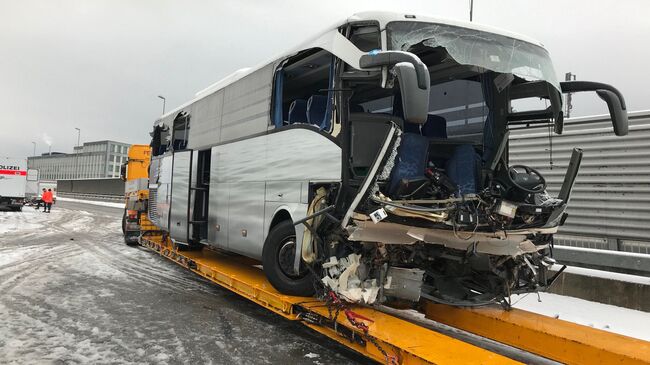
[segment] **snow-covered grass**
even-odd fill
[[[536,313],[620,334],[641,339],[650,342],[650,313],[575,298],[548,293],[541,293],[539,302],[537,294],[515,295],[511,296],[514,307]]]
[[[64,197],[57,197],[57,200],[64,201],[80,203],[88,204],[93,205],[110,207],[117,208],[122,208],[122,210],[125,206],[126,205],[122,202],[117,203],[115,202],[110,202],[94,201],[77,199]]]

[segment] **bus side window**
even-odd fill
[[[172,147],[174,151],[183,150],[187,148],[189,134],[190,122],[190,115],[185,112],[180,112],[174,120],[173,124],[172,143]]]
[[[166,140],[168,135],[168,128],[163,125],[155,126],[153,132],[151,133],[152,139],[150,146],[151,146],[153,156],[158,156],[163,154],[167,151],[168,143]]]
[[[334,64],[334,57],[327,51],[320,49],[310,49],[290,58],[276,70],[274,78],[272,112],[272,123],[277,128],[285,125],[298,124],[307,124],[312,125],[323,131],[330,131],[332,127],[333,90]]]
[[[380,34],[378,25],[372,24],[368,24],[364,25],[355,25],[351,26],[349,40],[358,48],[362,51],[366,52],[377,49],[381,49]]]

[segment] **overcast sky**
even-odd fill
[[[75,127],[81,128],[81,142],[108,139],[130,143],[148,143],[152,123],[161,112],[162,104],[156,95],[165,95],[169,110],[192,98],[195,92],[240,68],[255,65],[303,41],[309,36],[356,12],[368,10],[386,10],[467,20],[469,1],[350,0],[304,1],[185,1],[140,0],[18,1],[0,0],[0,126],[0,156],[25,157],[32,154],[32,141],[36,142],[37,154],[48,151],[48,141],[53,151],[70,152],[78,139]],[[596,1],[569,1],[475,0],[474,22],[495,26],[533,37],[545,44],[552,56],[559,79],[569,70],[577,75],[579,79],[612,83],[625,94],[629,111],[650,109],[650,81],[648,62],[650,58],[650,2],[642,0]],[[607,107],[594,95],[579,95],[574,98],[574,116],[605,113]]]

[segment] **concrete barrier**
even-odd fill
[[[550,290],[551,293],[579,298],[590,301],[638,310],[648,312],[650,312],[650,277],[646,277],[614,273],[596,270],[573,267],[568,267],[558,278]]]
[[[124,196],[124,182],[118,178],[105,178],[101,179],[88,179],[66,180],[57,180],[57,192],[62,193],[88,194],[105,195],[109,195]]]

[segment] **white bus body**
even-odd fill
[[[618,91],[609,85],[588,82],[558,83],[548,53],[539,42],[508,32],[471,23],[393,13],[371,12],[356,14],[286,54],[253,68],[242,69],[196,94],[196,98],[162,116],[154,125],[150,171],[149,218],[178,245],[194,247],[211,246],[261,260],[271,283],[287,294],[308,294],[316,284],[354,301],[384,301],[383,296],[417,301],[423,281],[429,289],[421,294],[469,305],[498,300],[513,292],[526,292],[546,287],[553,279],[546,276],[553,234],[566,218],[565,210],[582,154],[576,150],[558,200],[545,194],[545,181],[539,173],[524,166],[508,166],[508,129],[542,123],[562,133],[562,91],[594,91],[609,104],[617,136],[628,132],[624,100]],[[510,103],[529,98],[547,100],[544,109],[515,109]],[[353,280],[339,288],[339,275],[348,269]],[[409,282],[379,295],[390,280]],[[441,283],[440,277],[455,278]]]

